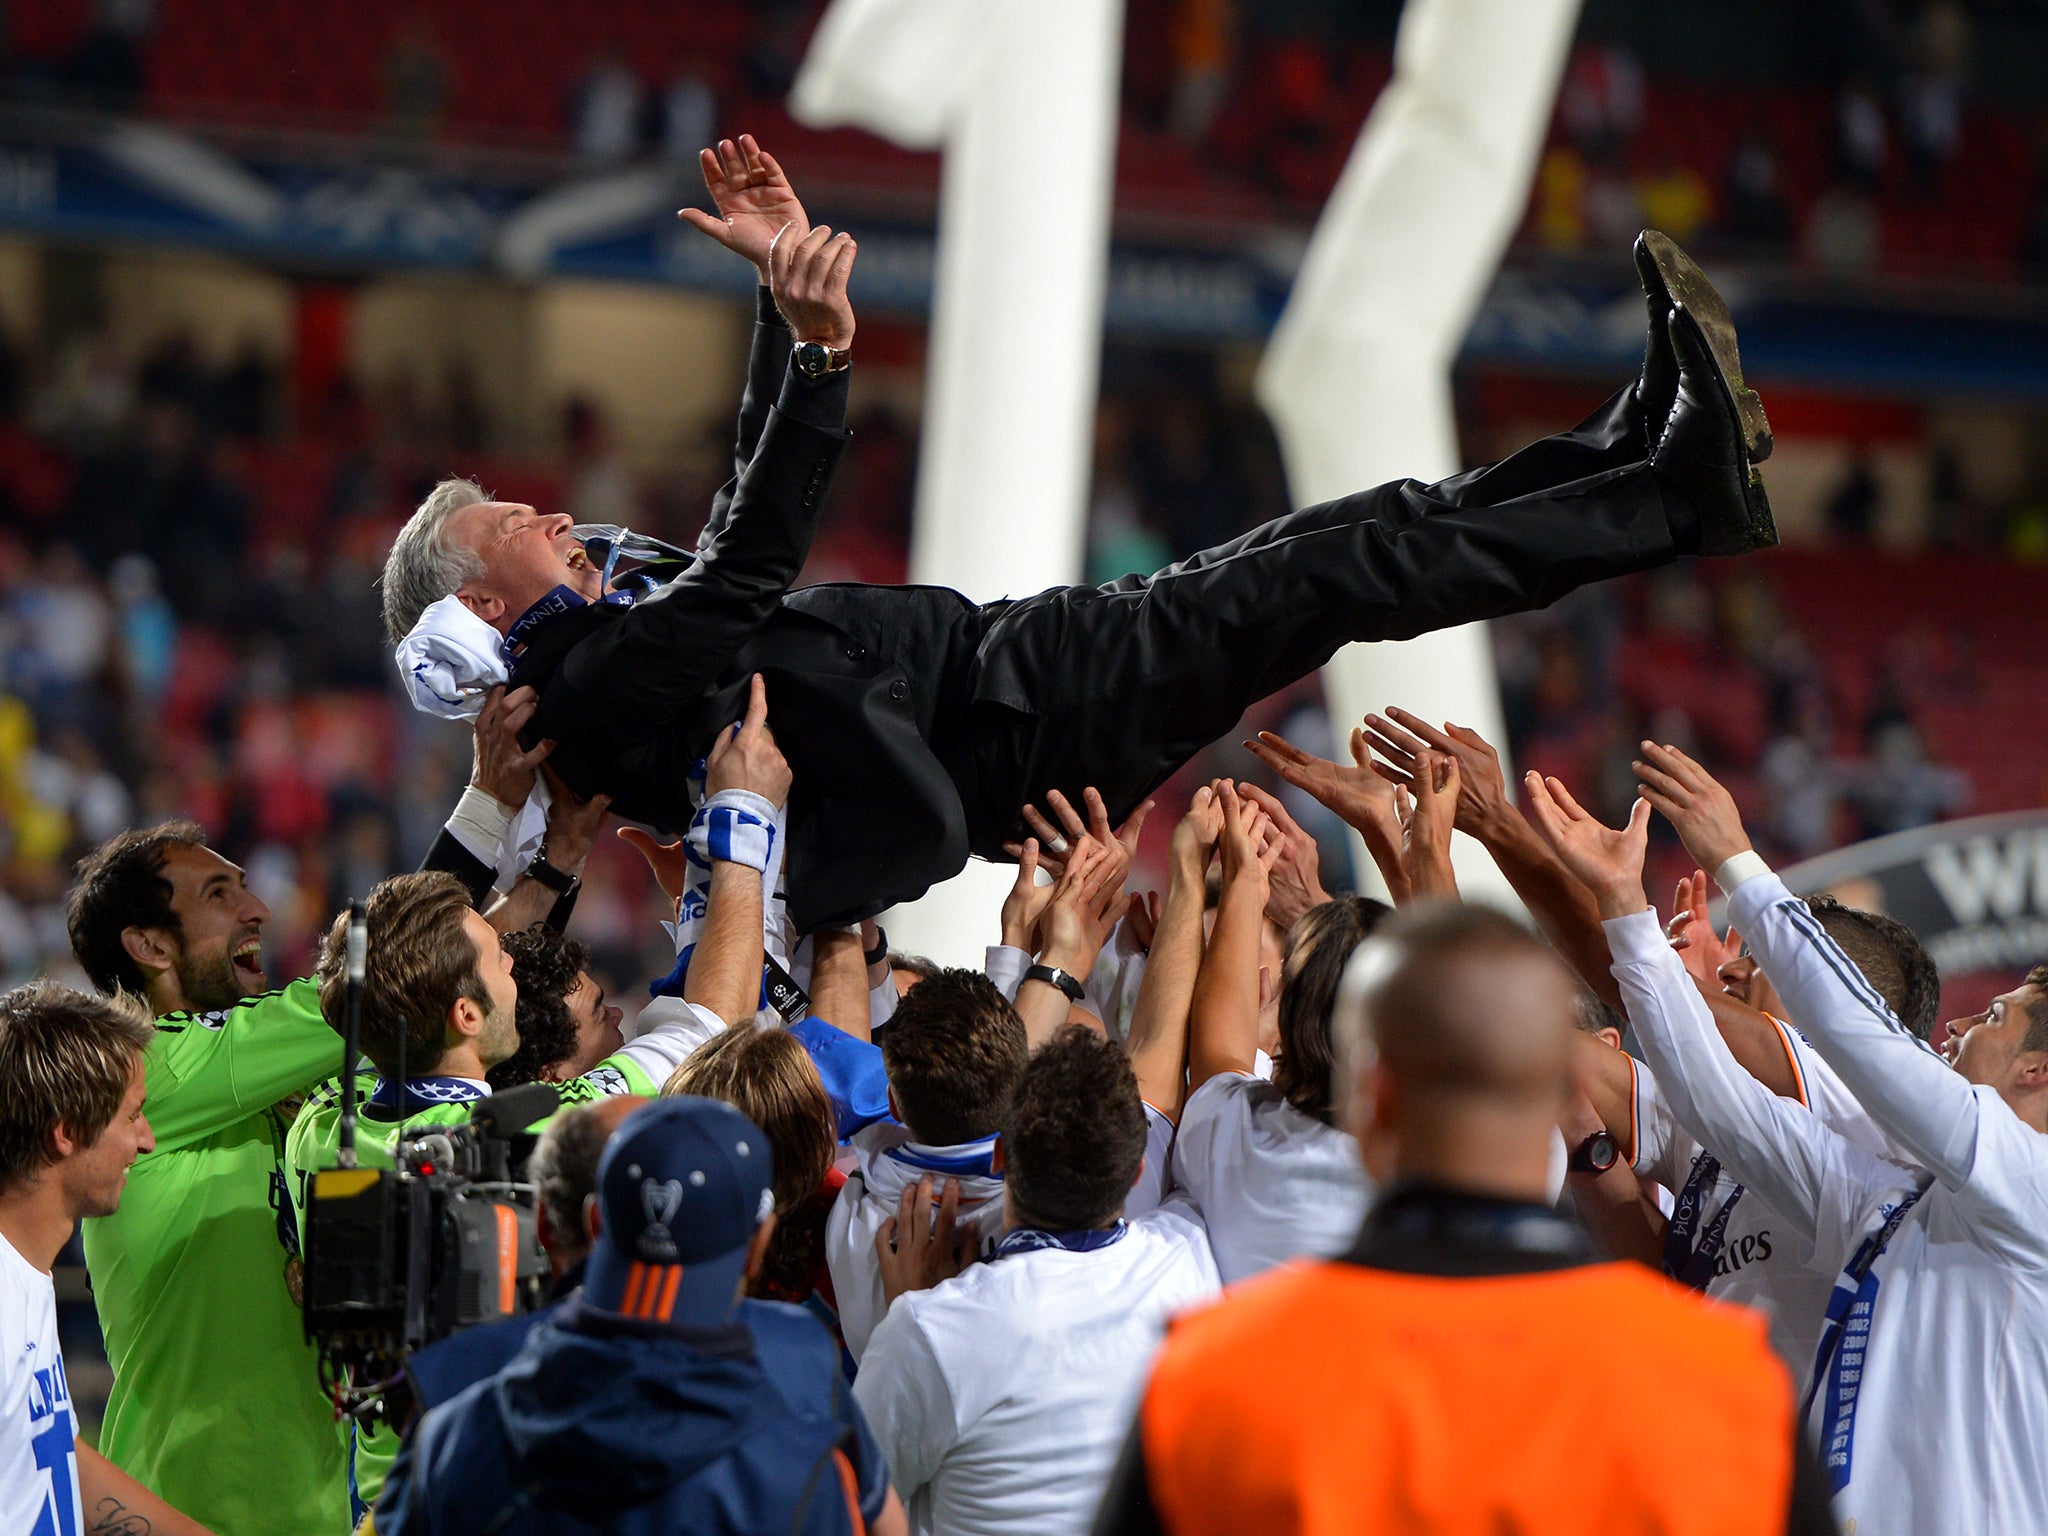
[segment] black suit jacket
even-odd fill
[[[788,368],[790,338],[763,289],[740,418],[735,477],[718,493],[694,563],[632,607],[604,604],[570,608],[534,628],[512,669],[511,685],[536,687],[540,701],[527,740],[553,739],[552,765],[579,793],[609,793],[617,814],[675,832],[687,827],[693,809],[686,778],[720,729],[744,717],[751,673],[764,674],[772,729],[794,772],[785,872],[792,918],[801,930],[858,919],[915,896],[962,867],[968,848],[965,814],[950,768],[965,772],[971,757],[953,701],[966,698],[949,656],[970,655],[979,611],[958,594],[938,588],[814,587],[793,594],[844,441],[845,373],[813,383]]]

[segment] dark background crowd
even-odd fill
[[[77,851],[124,823],[193,813],[272,904],[279,973],[302,970],[323,913],[424,848],[467,768],[463,736],[401,708],[377,633],[372,578],[392,530],[433,479],[454,468],[537,505],[608,511],[673,540],[693,535],[718,474],[721,425],[652,464],[619,457],[601,404],[566,398],[541,444],[493,422],[473,380],[333,375],[309,398],[304,360],[256,348],[209,357],[186,331],[124,335],[91,299],[94,250],[48,252],[33,333],[0,337],[0,968],[17,977],[61,957],[56,904]],[[1834,406],[1849,448],[1802,548],[1714,575],[1689,569],[1597,591],[1495,631],[1513,756],[1625,797],[1627,753],[1644,731],[1688,743],[1737,786],[1780,856],[1795,857],[1958,812],[2036,806],[2048,785],[2048,745],[2025,726],[2040,680],[2022,615],[2048,535],[2041,418],[2024,414],[2004,485],[1972,486],[1926,424],[1942,403]],[[1828,6],[1692,5],[1680,20],[1589,4],[1518,247],[1519,258],[1614,245],[1647,221],[1712,254],[1823,272],[2026,286],[2048,244],[2040,5],[1844,2]],[[322,7],[104,0],[9,6],[0,55],[17,109],[91,107],[234,129],[356,135],[368,153],[460,153],[483,143],[574,163],[666,154],[742,117],[840,168],[856,153],[872,178],[929,179],[929,161],[794,127],[779,107],[814,13],[809,5],[607,7],[605,27],[540,4],[474,27],[469,4]],[[1396,6],[1137,0],[1127,37],[1118,206],[1301,226],[1324,197],[1388,68]],[[1090,576],[1150,568],[1267,519],[1287,500],[1276,448],[1231,350],[1116,339],[1106,353],[1090,531]],[[902,578],[918,423],[899,395],[863,401],[810,577]],[[1470,456],[1568,420],[1599,391],[1582,380],[1467,375],[1460,417]],[[598,857],[580,921],[619,981],[647,974],[660,936],[638,859]],[[1889,538],[1881,454],[1902,414],[1926,461],[1911,534]],[[874,327],[902,365],[918,361],[916,326]],[[1307,692],[1271,705],[1274,722],[1318,707]],[[1249,769],[1226,750],[1197,770]]]

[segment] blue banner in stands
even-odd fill
[[[527,280],[556,276],[652,283],[743,296],[754,274],[674,219],[675,207],[703,196],[692,175],[665,165],[564,177],[556,164],[522,161],[506,172],[435,170],[399,157],[367,165],[361,145],[342,157],[261,144],[233,153],[194,135],[147,122],[88,121],[29,129],[17,121],[0,144],[0,226],[72,241],[123,240],[215,248],[262,260],[360,270],[423,266],[473,269]],[[1985,311],[1913,312],[1811,295],[1788,281],[1727,285],[1740,324],[1746,370],[1759,381],[1820,383],[1832,389],[1909,395],[1937,392],[2048,401],[2048,317]],[[1229,228],[1148,241],[1121,239],[1111,249],[1104,318],[1111,332],[1201,342],[1260,342],[1279,318],[1304,243],[1299,232]],[[1550,263],[1503,270],[1476,316],[1463,353],[1464,362],[1610,379],[1637,366],[1644,318],[1629,263],[1618,250],[1613,261]],[[893,209],[876,216],[858,192],[826,190],[812,198],[816,217],[861,230],[860,301],[871,312],[916,316],[929,311],[934,275],[933,230]]]

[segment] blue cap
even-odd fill
[[[772,1154],[766,1135],[742,1112],[720,1101],[694,1096],[660,1098],[627,1119],[605,1148],[596,1173],[602,1226],[589,1258],[583,1290],[588,1305],[627,1316],[678,1326],[715,1328],[729,1321],[736,1305],[750,1243],[774,1207]]]

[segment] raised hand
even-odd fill
[[[768,253],[779,232],[790,231],[798,241],[810,232],[808,219],[780,165],[748,135],[741,135],[737,142],[722,139],[716,147],[700,151],[700,163],[707,188],[717,208],[716,216],[694,208],[679,209],[678,218],[755,264],[764,285],[770,281]]]
[[[972,1225],[961,1226],[958,1219],[960,1188],[958,1179],[948,1177],[934,1213],[934,1179],[928,1173],[902,1192],[897,1215],[882,1222],[875,1246],[885,1297],[890,1302],[907,1291],[927,1290],[960,1273],[974,1260],[977,1236]]]
[[[1382,761],[1373,765],[1381,775],[1397,785],[1411,785],[1417,754],[1426,748],[1454,760],[1459,768],[1461,788],[1457,804],[1457,829],[1483,841],[1515,810],[1509,801],[1497,750],[1473,729],[1448,723],[1439,730],[1403,708],[1390,707],[1386,715],[1370,714],[1364,716],[1369,745]]]
[[[1217,780],[1214,789],[1222,811],[1222,826],[1218,844],[1221,862],[1221,878],[1226,889],[1243,882],[1257,893],[1259,906],[1262,910],[1270,899],[1270,876],[1282,852],[1281,837],[1268,815],[1253,802],[1243,798],[1230,780]]]
[[[665,844],[659,842],[645,830],[631,826],[621,826],[616,835],[639,852],[673,908],[678,908],[687,888],[689,866],[686,845],[680,840]]]
[[[1731,794],[1698,763],[1675,747],[1647,741],[1641,743],[1643,757],[1631,765],[1642,785],[1643,797],[1672,823],[1697,866],[1714,873],[1730,858],[1752,847]]]
[[[1717,937],[1708,914],[1708,879],[1702,871],[1679,879],[1674,898],[1674,913],[1667,926],[1667,934],[1690,974],[1705,990],[1720,990],[1719,970],[1724,964],[1740,955],[1740,938],[1732,928],[1725,939]]]
[[[1036,877],[1041,864],[1037,839],[1027,839],[1020,849],[1018,873],[1002,905],[1000,916],[1002,945],[1031,952],[1038,948],[1035,939],[1041,917],[1052,898],[1055,886],[1051,883],[1040,885]]]
[[[1461,795],[1461,774],[1457,757],[1424,748],[1413,755],[1410,785],[1395,790],[1403,814],[1402,871],[1407,879],[1409,898],[1457,898],[1458,892],[1449,849]]]
[[[491,689],[473,727],[473,768],[470,783],[515,813],[531,795],[539,766],[552,750],[555,743],[543,739],[530,750],[523,748],[518,736],[537,711],[537,692],[530,686],[509,691],[502,684]]]
[[[1106,847],[1113,843],[1122,849],[1127,869],[1135,860],[1144,823],[1155,802],[1151,798],[1144,801],[1112,832],[1105,803],[1099,792],[1092,787],[1084,788],[1084,803],[1088,813],[1086,823],[1060,790],[1048,791],[1045,804],[1057,819],[1057,826],[1031,802],[1023,805],[1021,815],[1039,842],[1039,862],[1054,880],[1061,878],[1069,848],[1085,835]],[[1021,856],[1021,844],[1004,843],[1005,850],[1015,856]]]
[[[785,806],[794,776],[767,726],[767,705],[764,680],[758,672],[752,676],[748,711],[742,723],[719,735],[707,758],[706,797],[727,789],[738,789],[756,793],[778,808]]]
[[[584,798],[570,788],[550,766],[543,765],[540,770],[550,790],[550,805],[545,824],[544,841],[548,863],[565,873],[580,876],[600,832],[611,802],[610,795],[599,794]]]
[[[824,224],[804,232],[791,225],[772,238],[768,251],[768,280],[773,296],[796,341],[817,341],[838,350],[851,347],[856,323],[847,288],[857,249],[851,234],[835,234]]]
[[[1281,849],[1272,867],[1266,917],[1284,930],[1309,910],[1331,900],[1319,879],[1319,849],[1315,839],[1297,824],[1278,798],[1252,784],[1239,784],[1239,793],[1265,812],[1275,828]]]
[[[1203,785],[1193,793],[1188,810],[1175,828],[1170,845],[1173,858],[1178,862],[1184,861],[1193,877],[1198,880],[1204,877],[1222,831],[1223,812],[1214,786]]]
[[[1123,920],[1128,926],[1129,936],[1138,951],[1150,954],[1163,914],[1163,896],[1155,890],[1150,892],[1130,891],[1126,898]]]
[[[1289,784],[1303,790],[1364,836],[1369,846],[1389,853],[1399,846],[1401,833],[1391,782],[1375,771],[1364,732],[1353,729],[1348,745],[1355,764],[1349,768],[1314,756],[1273,732],[1264,732],[1243,744]]]
[[[1062,970],[1085,982],[1102,948],[1115,927],[1124,907],[1123,878],[1128,865],[1114,842],[1107,847],[1086,836],[1073,848],[1041,920],[1044,941],[1038,958],[1045,964]]]
[[[1572,875],[1594,893],[1603,919],[1628,915],[1650,907],[1642,884],[1650,803],[1642,798],[1634,802],[1628,824],[1619,830],[1607,827],[1584,810],[1560,781],[1530,771],[1524,780],[1531,819]]]

